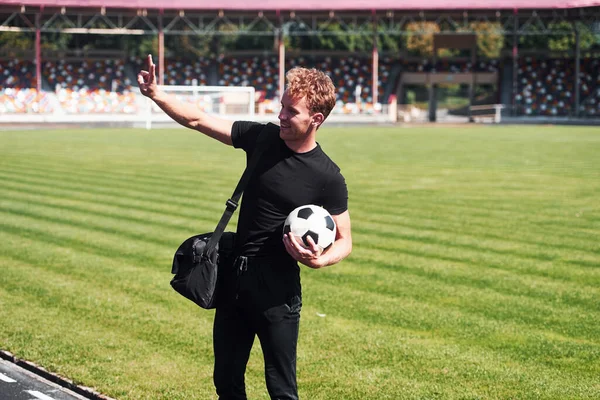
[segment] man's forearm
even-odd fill
[[[168,94],[163,91],[158,91],[152,99],[165,113],[175,121],[185,127],[192,129],[197,129],[204,114],[201,110],[189,104],[184,103],[179,100],[173,95]]]
[[[320,256],[317,263],[313,268],[320,268],[336,264],[340,262],[350,254],[352,250],[352,240],[348,238],[342,238],[335,241],[329,249]]]
[[[216,117],[206,113],[191,104],[185,103],[179,100],[173,95],[158,90],[152,98],[155,103],[171,118],[182,126],[198,131],[223,143],[232,146],[231,131],[233,123],[232,121]]]

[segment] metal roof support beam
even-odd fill
[[[36,88],[39,94],[42,89],[42,81],[41,66],[42,62],[41,57],[41,38],[40,23],[41,17],[43,10],[43,6],[41,6],[39,12],[36,13],[35,26],[35,49],[36,71]]]
[[[519,20],[518,11],[516,8],[514,11],[513,34],[513,40],[512,59],[513,63],[512,80],[512,93],[511,100],[512,98],[511,116],[517,116],[516,103],[516,96],[518,92],[518,48],[519,26]]]
[[[458,30],[469,31],[472,22],[496,22],[500,24],[497,33],[512,35],[516,20],[519,26],[518,35],[544,35],[555,32],[556,24],[579,20],[589,31],[600,32],[600,6],[591,9],[561,10],[521,10],[516,18],[512,13],[506,10],[471,11],[467,12],[457,11],[424,12],[392,10],[388,11],[380,10],[373,12],[282,12],[278,14],[273,11],[220,11],[165,10],[162,15],[164,35],[259,35],[272,36],[279,25],[288,36],[345,35],[371,35],[371,24],[375,25],[379,34],[402,36],[415,33],[406,30],[407,24],[426,21],[439,22],[442,34],[454,33]],[[90,9],[55,7],[46,9],[40,18],[40,32],[61,32],[71,28],[70,33],[136,35],[145,34],[150,35],[158,33],[158,11],[142,9]],[[0,11],[0,31],[35,32],[34,14],[23,8]],[[218,28],[224,24],[233,26],[237,29],[224,31]],[[334,24],[339,25],[341,32],[335,32],[329,28]]]
[[[575,105],[574,116],[579,118],[580,110],[580,32],[576,23],[573,21],[572,25],[575,35],[576,48],[575,63],[575,74],[574,78],[575,98]]]

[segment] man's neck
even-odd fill
[[[312,150],[317,147],[317,144],[313,137],[313,139],[312,140],[300,141],[285,141],[287,147],[295,153],[299,154],[306,153]]]
[[[294,152],[298,154],[306,153],[312,150],[317,146],[316,139],[316,134],[317,130],[312,127],[306,133],[303,137],[297,137],[296,140],[291,140],[285,141],[286,145]]]

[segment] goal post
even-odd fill
[[[255,100],[256,92],[254,87],[249,86],[245,87],[239,86],[193,86],[171,85],[160,85],[159,88],[165,92],[175,96],[180,101],[184,103],[193,105],[202,111],[226,118],[245,119],[251,119],[255,113]],[[146,128],[151,129],[153,123],[169,123],[174,122],[156,104],[147,98],[145,107],[146,121]]]

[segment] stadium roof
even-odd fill
[[[262,0],[258,1],[238,0],[223,0],[219,1],[203,0],[0,0],[0,5],[44,7],[103,8],[149,9],[180,10],[259,10],[268,11],[277,10],[310,11],[350,10],[492,10],[533,9],[537,10],[546,9],[561,9],[591,7],[600,6],[600,0],[499,0],[495,1],[485,0],[431,0],[427,1],[417,0],[332,0],[328,1],[316,0]]]

